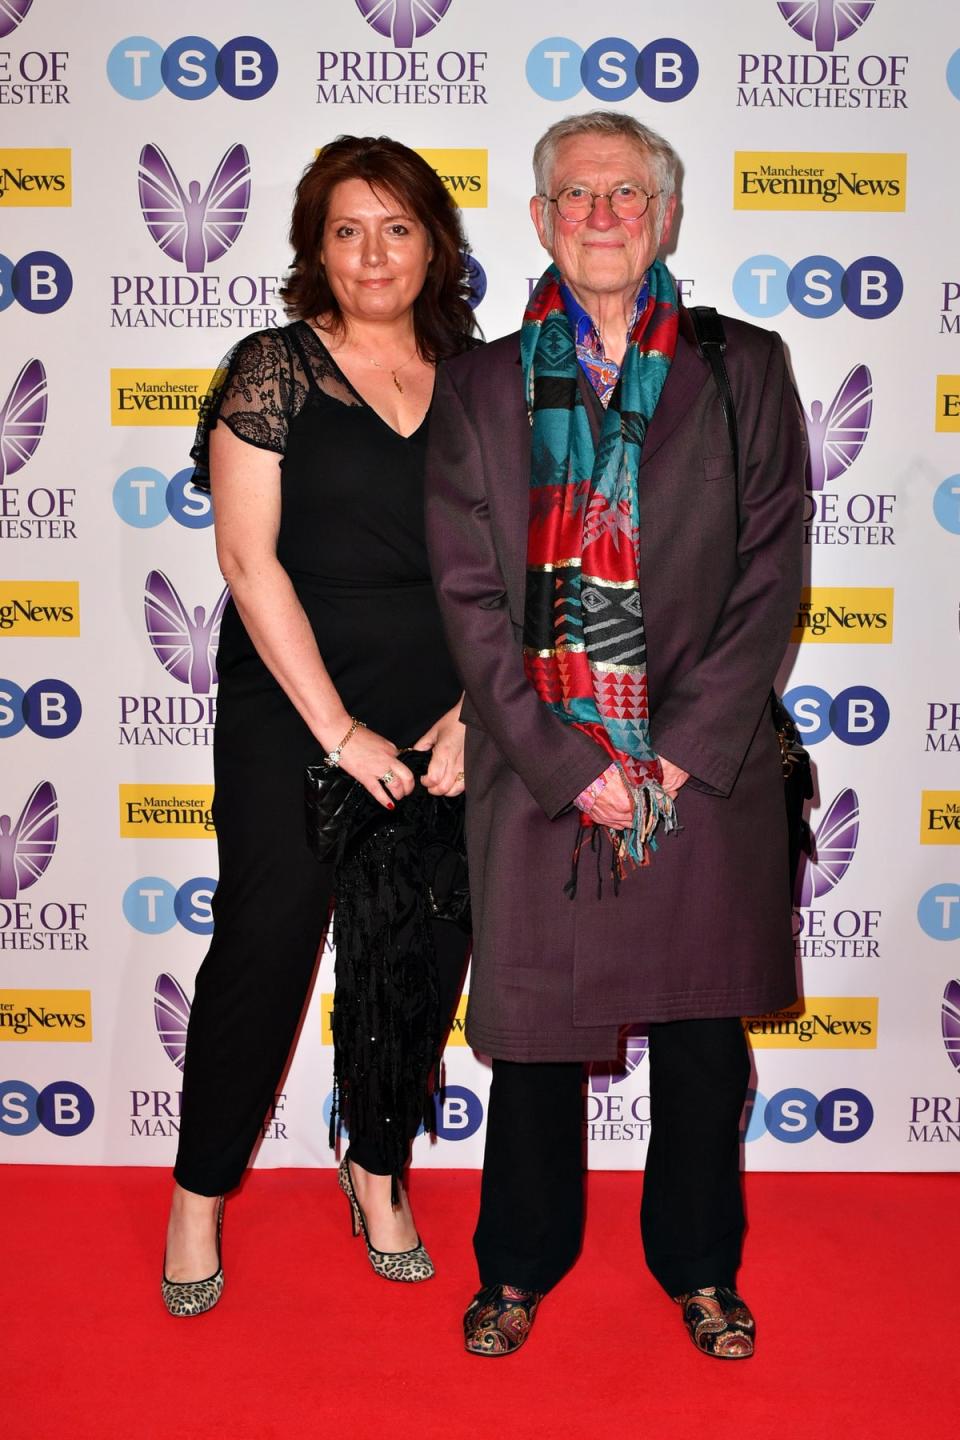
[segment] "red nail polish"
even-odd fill
[[[387,802],[387,808],[392,811],[396,808],[396,807],[394,802]]]

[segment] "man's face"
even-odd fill
[[[597,200],[591,215],[583,221],[565,221],[547,201],[534,197],[530,210],[541,244],[549,251],[564,279],[580,297],[622,294],[625,300],[631,299],[670,230],[676,202],[672,196],[665,209],[662,227],[657,225],[661,202],[654,198],[642,218],[623,221],[613,214],[608,200]],[[605,194],[624,182],[634,183],[651,195],[659,189],[647,152],[626,137],[587,133],[562,140],[557,147],[548,193],[554,197],[568,185],[586,186],[596,194]]]

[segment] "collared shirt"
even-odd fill
[[[575,340],[577,356],[582,369],[605,409],[620,377],[620,366],[606,356],[599,330],[592,318],[581,306],[567,285],[561,281],[560,292]],[[640,315],[646,307],[649,296],[649,280],[645,276],[638,293],[626,331],[627,339],[632,333]]]

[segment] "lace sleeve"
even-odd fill
[[[281,455],[285,452],[289,420],[302,405],[304,387],[295,378],[290,350],[281,331],[274,329],[254,333],[241,340],[225,358],[215,375],[203,404],[191,454],[195,467],[192,483],[198,489],[209,491],[209,435],[220,420],[246,443]]]

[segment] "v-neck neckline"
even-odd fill
[[[305,326],[315,341],[323,351],[337,375],[362,407],[370,411],[387,431],[399,440],[405,442],[415,439],[425,426],[429,417],[435,386],[435,369],[434,372],[434,384],[431,390],[430,400],[421,420],[414,430],[405,435],[393,426],[356,387],[339,365],[335,357],[323,340],[318,330],[309,320],[303,319],[299,323]]]

